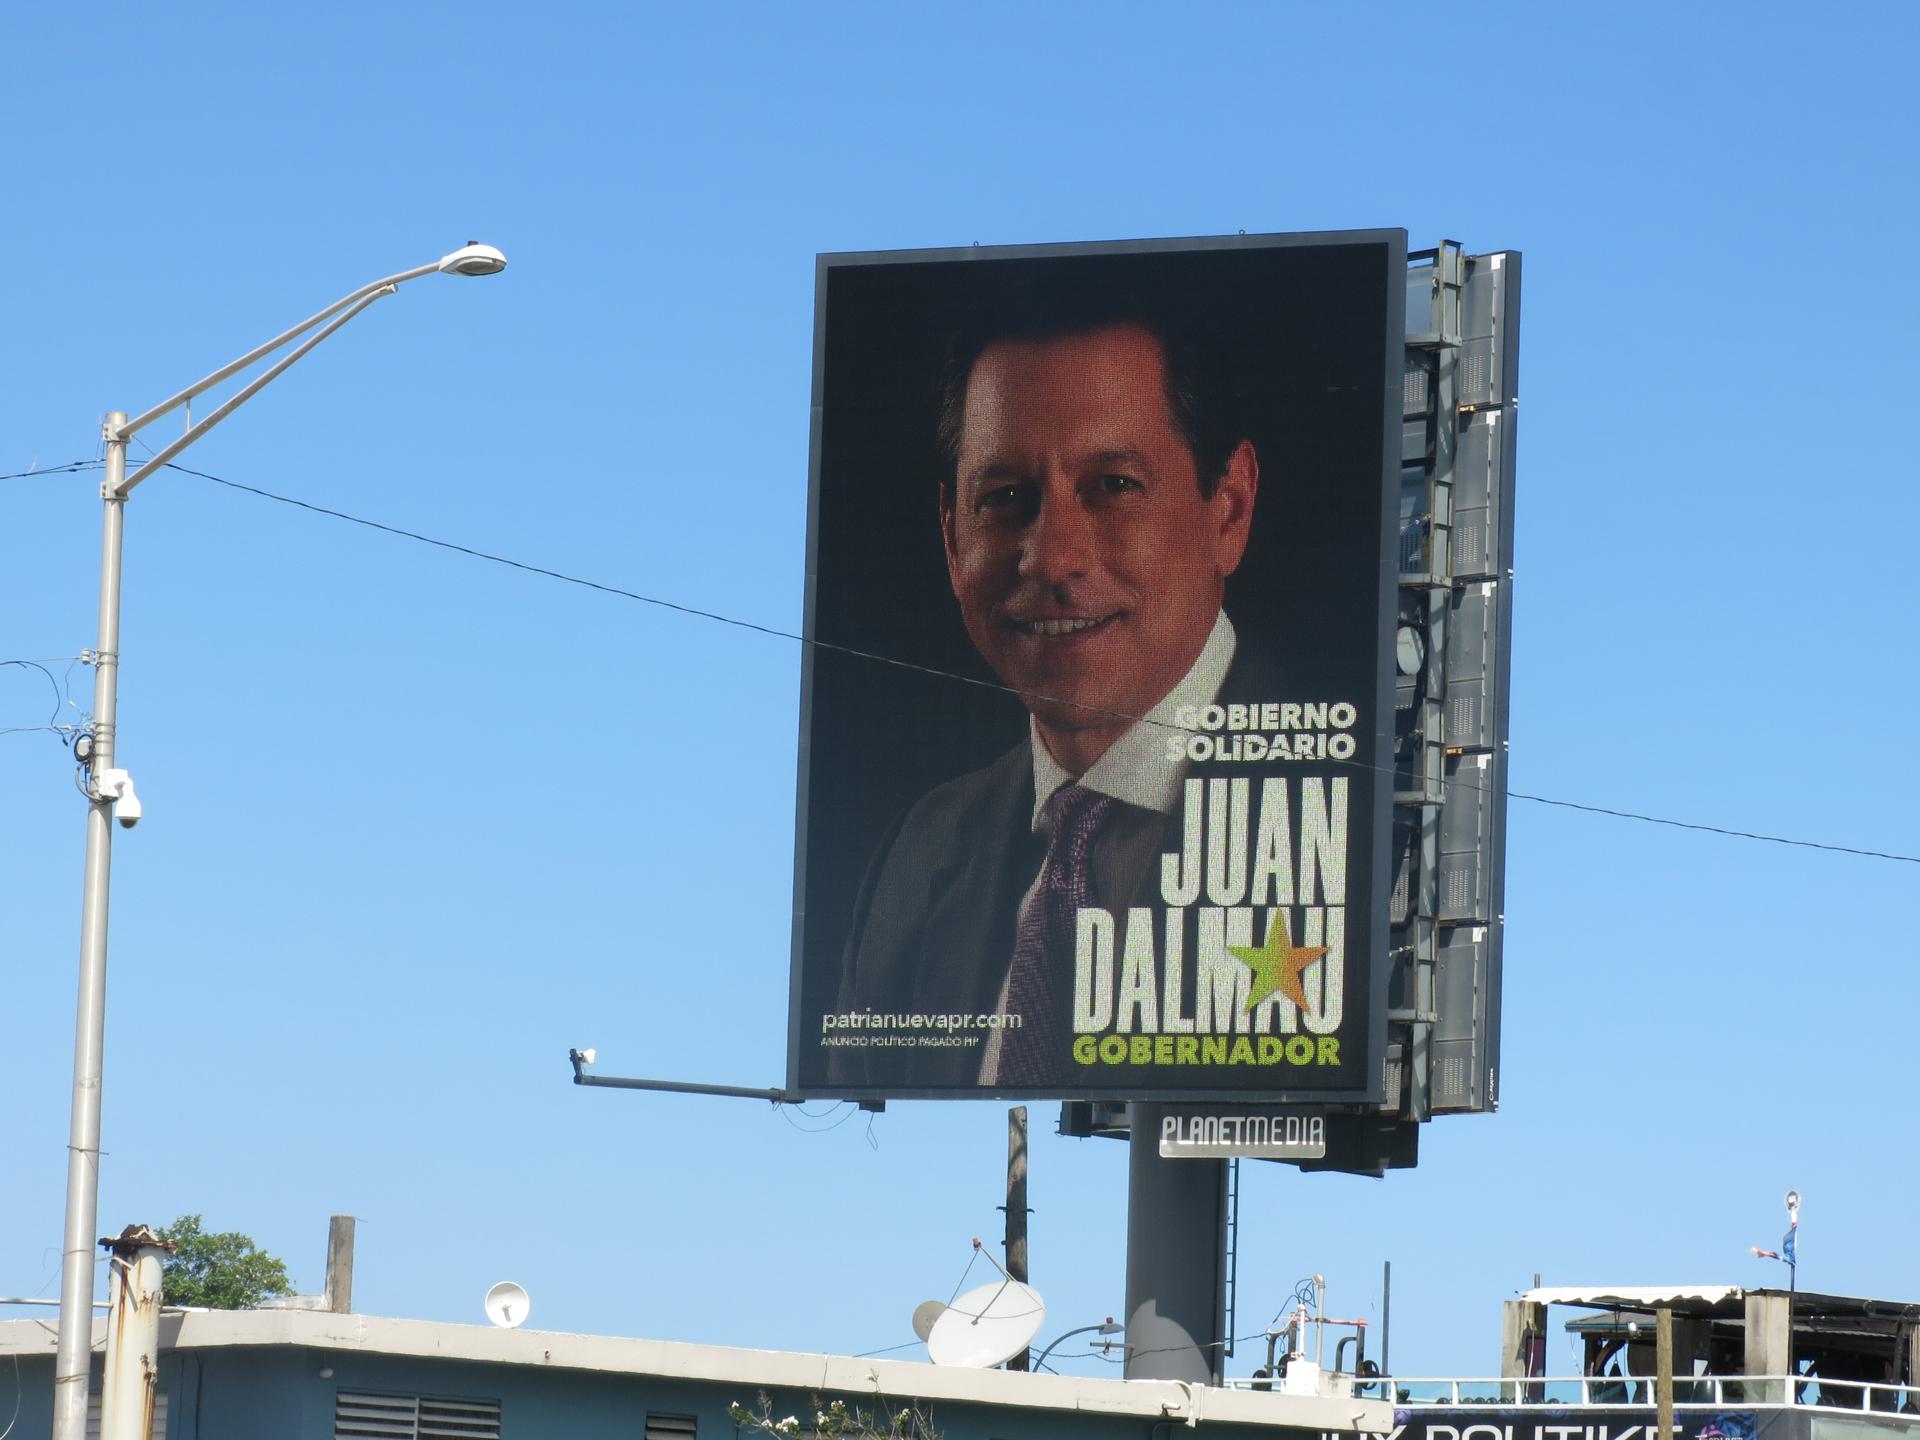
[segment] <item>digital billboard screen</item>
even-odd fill
[[[868,1098],[999,1096],[1373,1101],[1384,1092],[1386,915],[1405,265],[1405,232],[1371,231],[821,256],[819,260],[788,1082],[803,1094]]]

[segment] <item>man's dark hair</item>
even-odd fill
[[[1028,294],[984,309],[953,337],[942,377],[937,442],[948,467],[942,482],[951,482],[961,443],[967,387],[974,367],[987,347],[1000,342],[1046,342],[1119,326],[1137,326],[1158,341],[1163,360],[1165,396],[1173,426],[1191,454],[1202,498],[1211,499],[1239,442],[1245,437],[1238,401],[1217,341],[1199,324],[1175,318],[1135,296],[1103,288],[1101,292]]]

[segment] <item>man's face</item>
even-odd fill
[[[951,582],[971,639],[1004,683],[1021,691],[1049,750],[1070,771],[1081,774],[1139,716],[1160,700],[1193,665],[1214,623],[1226,579],[1244,552],[1259,474],[1252,446],[1242,441],[1212,499],[1202,499],[1191,454],[1175,429],[1166,401],[1162,349],[1150,332],[1125,324],[1045,341],[1002,341],[986,348],[967,381],[955,482],[941,492],[941,515]]]

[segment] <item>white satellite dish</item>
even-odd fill
[[[974,1368],[988,1368],[1002,1363],[1031,1343],[1045,1320],[1045,1302],[1037,1291],[1017,1281],[1005,1280],[988,1283],[959,1297],[934,1320],[926,1343],[933,1363]]]
[[[530,1306],[529,1296],[525,1289],[517,1283],[504,1281],[491,1286],[484,1297],[484,1309],[489,1319],[494,1325],[505,1328],[517,1328],[526,1320]]]
[[[935,1323],[947,1307],[943,1302],[931,1299],[923,1302],[914,1310],[911,1323],[914,1333],[923,1342],[927,1340]]]

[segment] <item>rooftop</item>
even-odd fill
[[[760,1388],[997,1406],[1196,1423],[1207,1422],[1330,1431],[1391,1431],[1393,1408],[1383,1401],[1214,1388],[1173,1381],[1132,1381],[939,1366],[917,1362],[701,1345],[689,1343],[296,1310],[183,1311],[162,1314],[161,1352],[284,1347],[737,1384],[745,1402]],[[57,1331],[49,1320],[0,1321],[0,1357],[52,1355]],[[95,1319],[95,1348],[104,1347],[105,1320]]]

